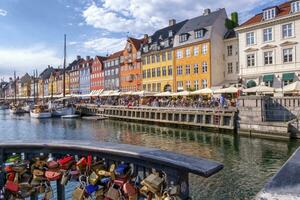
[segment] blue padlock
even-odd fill
[[[125,164],[119,164],[115,170],[115,174],[118,175],[125,175],[127,172],[129,168],[129,166]]]
[[[86,186],[85,189],[86,193],[89,195],[90,195],[101,188],[100,187],[99,185],[94,185],[90,184]]]
[[[111,180],[111,177],[106,177],[104,178],[103,178],[100,180],[101,184],[107,185]]]

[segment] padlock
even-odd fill
[[[103,161],[97,161],[97,162],[92,164],[91,166],[91,170],[97,173],[99,172],[97,171],[104,170],[105,169]]]
[[[151,174],[147,177],[141,182],[142,185],[147,186],[148,189],[153,193],[157,194],[161,192],[161,188],[164,181],[164,179],[158,176],[160,175],[157,174]]]
[[[11,192],[14,192],[15,193],[19,191],[19,188],[18,184],[17,184],[12,181],[7,181],[5,185],[5,189]]]
[[[43,170],[38,169],[34,169],[32,172],[33,175],[38,176],[44,176],[44,172],[45,173]]]
[[[130,169],[129,165],[123,164],[119,164],[114,171],[116,175],[121,176],[127,175],[126,174],[129,170]]]
[[[98,182],[100,177],[94,172],[92,172],[89,176],[89,183],[94,185]]]
[[[76,168],[81,171],[82,171],[86,170],[87,162],[86,158],[84,157],[82,157],[76,164]]]
[[[109,167],[109,172],[113,173],[115,171],[116,167],[116,165],[115,164],[111,164],[110,169]]]
[[[21,156],[17,154],[11,156],[9,156],[5,162],[6,163],[15,163],[21,160]]]
[[[72,195],[72,200],[82,200],[84,199],[84,195],[85,193],[84,189],[79,186],[77,187],[76,188],[73,192]]]
[[[62,158],[57,161],[59,164],[61,169],[66,170],[67,170],[72,166],[75,161],[73,156],[68,155]]]
[[[128,199],[137,199],[137,190],[134,186],[134,185],[128,182],[124,184],[122,189],[123,189],[124,194],[130,198]]]
[[[139,191],[141,194],[147,197],[149,194],[150,193],[151,193],[147,186],[142,186]]]
[[[113,183],[117,185],[118,185],[121,189],[126,182],[127,182],[127,178],[115,178],[117,179],[113,180]]]
[[[45,177],[50,181],[55,181],[60,179],[61,177],[61,172],[59,171],[51,171],[49,170],[45,172]]]
[[[105,194],[105,198],[106,197],[112,200],[119,200],[119,199],[121,195],[120,189],[117,185],[113,184],[108,190]]]
[[[18,184],[19,182],[19,173],[15,173],[14,179],[13,182]]]
[[[110,182],[111,182],[112,179],[110,177],[107,177],[100,179],[100,183],[105,186]]]
[[[86,193],[89,195],[90,195],[96,191],[100,189],[100,187],[103,188],[103,186],[96,185],[90,184],[86,186],[85,189]]]
[[[169,188],[169,192],[170,196],[180,195],[181,190],[180,189],[180,185],[174,185]]]
[[[7,178],[5,178],[9,181],[12,181],[13,182],[15,177],[15,173],[13,172],[9,172],[11,173],[7,173]]]
[[[98,190],[95,192],[95,199],[98,200],[103,200],[104,198],[104,192],[103,188]]]
[[[60,184],[63,185],[67,185],[67,184],[71,177],[71,175],[69,171],[64,171],[62,176],[61,179]]]
[[[59,167],[59,163],[53,160],[49,162],[47,162],[47,165],[48,169],[55,169]]]
[[[53,191],[51,187],[52,186],[47,186],[45,191],[43,200],[50,200],[53,196]]]

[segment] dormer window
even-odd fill
[[[143,50],[146,54],[148,51],[148,45],[147,45],[143,47]]]
[[[164,43],[164,47],[168,47],[169,45],[169,40],[166,40]]]
[[[203,38],[204,36],[204,30],[202,29],[200,30],[195,30],[195,39]]]
[[[299,12],[300,10],[300,1],[296,1],[291,3],[292,13]]]
[[[173,37],[173,33],[172,30],[169,30],[169,34],[168,35],[169,37]]]
[[[272,19],[276,17],[276,8],[270,8],[272,9],[268,9],[263,12],[263,16],[264,20],[268,20]]]
[[[181,34],[179,37],[179,41],[180,43],[184,42],[188,40],[188,34]]]
[[[152,43],[152,38],[150,36],[148,39],[149,44],[150,43]]]

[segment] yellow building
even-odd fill
[[[175,34],[180,30],[187,21],[187,20],[178,23],[174,20],[169,20],[169,26],[164,28],[157,31],[151,36],[145,35],[144,40],[145,42],[142,47],[142,60],[143,90],[157,92],[170,91],[174,91],[174,63],[175,65],[173,46],[173,42]]]
[[[202,15],[189,20],[184,25],[176,34],[174,40],[175,67],[174,71],[175,77],[175,91],[190,90],[197,90],[202,88],[219,86],[223,83],[225,79],[224,45],[223,39],[226,32],[225,21],[227,17],[225,9],[220,9],[216,11],[212,12],[207,8]]]

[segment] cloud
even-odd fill
[[[55,51],[41,45],[34,45],[36,46],[25,48],[18,48],[20,49],[12,48],[0,48],[0,68],[1,76],[12,76],[14,69],[20,74],[24,74],[26,72],[30,72],[35,69],[38,69],[40,73],[47,65],[59,66],[62,62],[62,59],[57,56]]]
[[[75,41],[74,41],[72,41],[67,44],[71,45],[75,45],[79,43]]]
[[[0,16],[6,16],[8,12],[6,10],[0,9]]]
[[[98,54],[102,53],[101,54],[111,53],[122,50],[125,46],[126,42],[126,38],[114,38],[102,37],[104,38],[100,38],[91,40],[84,42],[84,46],[86,49],[93,50],[93,51],[98,53]]]
[[[94,27],[98,29],[103,29],[112,32],[128,32],[132,34],[141,34],[146,33],[150,34],[154,31],[167,25],[169,19],[173,18],[179,20],[183,20],[201,15],[205,8],[210,8],[213,10],[224,7],[227,9],[228,14],[233,11],[238,11],[241,15],[243,21],[255,8],[277,2],[282,2],[282,0],[268,0],[264,1],[258,0],[220,0],[216,3],[214,3],[210,0],[184,0],[186,1],[178,0],[126,0],[128,1],[120,0],[102,0],[100,5],[94,2],[83,11],[82,16],[84,17],[86,24]]]

